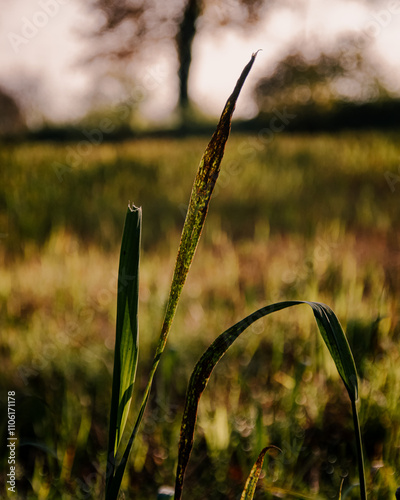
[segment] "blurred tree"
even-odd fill
[[[91,4],[101,15],[102,21],[99,29],[95,32],[98,42],[97,56],[109,55],[120,61],[127,61],[144,53],[149,46],[153,50],[161,44],[174,42],[178,63],[179,93],[178,106],[180,111],[184,113],[189,108],[188,84],[189,72],[192,59],[192,44],[197,33],[207,23],[209,28],[214,30],[221,26],[229,25],[244,29],[250,29],[260,18],[266,7],[271,6],[274,0],[230,0],[226,1],[196,0],[173,0],[166,2],[158,0],[92,0]]]
[[[273,109],[285,106],[294,110],[305,106],[327,111],[333,107],[339,102],[355,102],[359,103],[380,100],[385,100],[392,97],[384,80],[384,74],[377,62],[361,48],[355,44],[351,35],[344,35],[333,45],[316,53],[315,47],[321,46],[314,39],[308,48],[303,42],[301,53],[298,48],[299,44],[277,63],[272,73],[260,80],[256,88],[256,98],[260,111],[268,113]],[[311,45],[313,50],[307,51]]]
[[[13,135],[17,134],[21,132],[25,129],[25,120],[22,113],[20,108],[15,99],[4,89],[0,88],[0,136],[6,136]]]

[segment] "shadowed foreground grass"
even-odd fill
[[[203,350],[223,330],[255,309],[274,301],[289,299],[317,300],[330,304],[346,329],[360,375],[361,418],[370,498],[392,498],[399,483],[400,443],[399,293],[400,285],[400,184],[394,184],[399,155],[398,137],[370,133],[357,135],[276,136],[268,146],[262,142],[263,135],[231,137],[205,229],[156,380],[142,432],[137,441],[123,486],[128,498],[155,498],[160,485],[173,485],[184,394],[191,371]],[[17,394],[16,419],[19,439],[17,489],[21,498],[94,498],[104,491],[107,434],[114,341],[118,255],[127,200],[143,207],[143,246],[140,288],[140,356],[138,382],[143,386],[162,318],[192,180],[206,141],[192,139],[183,141],[141,141],[90,147],[25,144],[3,147],[0,153],[0,229],[1,237],[0,300],[0,365],[2,394],[14,389]],[[266,460],[265,473],[255,498],[338,498],[342,476],[346,493],[357,477],[350,408],[334,366],[319,337],[310,311],[301,308],[256,322],[232,348],[213,375],[201,403],[194,450],[187,476],[187,496],[194,499],[236,499],[259,451],[270,443],[280,447],[284,453]],[[6,416],[6,399],[1,399],[1,416]],[[356,487],[345,498],[359,498]],[[0,484],[4,496],[6,478],[3,473]],[[6,455],[2,454],[2,471],[6,471]],[[73,169],[66,165],[73,158]]]

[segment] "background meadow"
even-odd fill
[[[400,273],[399,132],[354,131],[331,134],[278,133],[268,142],[262,133],[233,134],[229,141],[202,239],[186,283],[166,351],[160,363],[141,433],[136,442],[122,486],[127,498],[156,499],[158,488],[174,484],[179,431],[186,388],[193,367],[204,350],[218,334],[259,307],[280,300],[298,299],[321,301],[332,307],[346,330],[360,376],[360,417],[364,441],[369,499],[393,498],[400,481],[400,389],[399,312]],[[3,143],[0,152],[0,382],[2,391],[17,391],[18,498],[41,499],[97,498],[104,493],[105,470],[115,328],[119,246],[128,200],[144,209],[140,285],[140,351],[137,385],[143,389],[160,327],[193,178],[209,137],[146,138],[82,147],[82,143],[20,142]],[[216,369],[202,398],[193,452],[186,481],[187,498],[237,499],[258,452],[269,443],[280,447],[283,453],[267,458],[256,498],[338,498],[343,477],[343,498],[358,499],[357,474],[350,406],[342,383],[306,306],[257,321],[233,346]],[[5,475],[0,475],[0,492],[6,498]],[[6,415],[5,399],[1,401],[1,415]],[[6,435],[6,422],[2,420],[1,434]]]

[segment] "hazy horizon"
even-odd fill
[[[231,27],[222,28],[213,33],[207,27],[207,16],[219,15],[212,4],[200,20],[200,28],[193,45],[193,58],[188,89],[193,102],[207,114],[218,115],[241,70],[255,50],[262,49],[250,81],[238,104],[236,117],[248,118],[256,114],[257,108],[252,98],[252,89],[259,78],[267,73],[296,40],[301,40],[310,47],[313,43],[327,46],[334,43],[338,32],[356,31],[368,41],[368,50],[373,53],[387,72],[389,84],[398,93],[400,55],[396,49],[400,36],[400,1],[380,1],[368,6],[363,2],[337,2],[333,5],[325,0],[310,0],[296,5],[296,10],[279,6],[249,33],[243,34]],[[110,69],[110,75],[101,77],[83,61],[89,56],[92,42],[88,34],[99,20],[90,18],[77,0],[39,0],[32,3],[27,0],[18,0],[4,9],[0,26],[2,32],[0,58],[3,70],[0,80],[1,86],[20,95],[23,107],[27,108],[28,122],[34,123],[40,114],[46,119],[57,123],[77,120],[101,103],[115,103],[124,98],[121,85]],[[140,71],[127,65],[127,78],[132,80],[132,87],[127,90],[131,95],[140,94],[140,108],[145,119],[162,120],[168,117],[176,105],[178,84],[176,73],[177,64],[172,43],[161,50],[157,48],[151,53],[151,60],[141,65]]]

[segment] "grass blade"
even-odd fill
[[[198,244],[205,221],[214,187],[218,177],[226,143],[230,132],[231,122],[237,99],[254,62],[257,53],[255,53],[243,70],[230,97],[228,98],[216,129],[201,159],[193,185],[188,209],[183,228],[165,314],[148,381],[135,425],[127,445],[122,459],[118,466],[115,474],[114,485],[117,494],[128,458],[148,401],[153,379],[166,344],[181,292],[183,287]]]
[[[306,302],[312,307],[316,321],[322,336],[335,363],[337,369],[344,383],[349,395],[351,401],[356,401],[358,398],[358,378],[353,356],[346,337],[336,316],[332,310],[327,306],[323,304],[312,302]]]
[[[254,495],[257,483],[263,466],[264,460],[266,454],[270,449],[274,449],[280,451],[282,451],[278,447],[271,445],[272,446],[265,447],[260,453],[255,463],[254,464],[248,477],[243,491],[241,496],[241,500],[252,500]]]
[[[256,311],[234,325],[220,335],[205,352],[196,365],[189,382],[181,428],[178,462],[175,489],[175,500],[179,500],[182,495],[183,481],[193,444],[194,432],[197,415],[197,411],[200,398],[208,382],[210,376],[217,363],[242,332],[258,319],[277,311],[300,304],[308,304],[312,309],[321,334],[330,352],[351,399],[352,402],[356,400],[358,392],[358,377],[353,357],[347,339],[335,314],[329,307],[321,303],[302,301],[285,301],[266,306]],[[360,469],[362,464],[358,463]]]
[[[338,500],[342,500],[342,491],[344,482],[344,478],[342,477],[339,490],[339,495]]]
[[[232,118],[236,103],[243,85],[252,67],[257,54],[255,52],[242,72],[230,97],[228,98],[216,129],[201,159],[193,185],[188,208],[183,228],[167,305],[165,316],[155,356],[154,362],[157,363],[165,345],[181,292],[183,287],[198,244],[205,221],[214,187],[219,175],[221,162],[224,154],[225,146],[229,136]]]
[[[112,395],[110,417],[108,455],[107,492],[112,482],[114,473],[117,450],[123,434],[129,410],[136,371],[138,355],[138,295],[141,224],[142,210],[133,206],[128,208],[126,216],[121,246],[118,279],[117,310],[116,333],[114,361]]]

